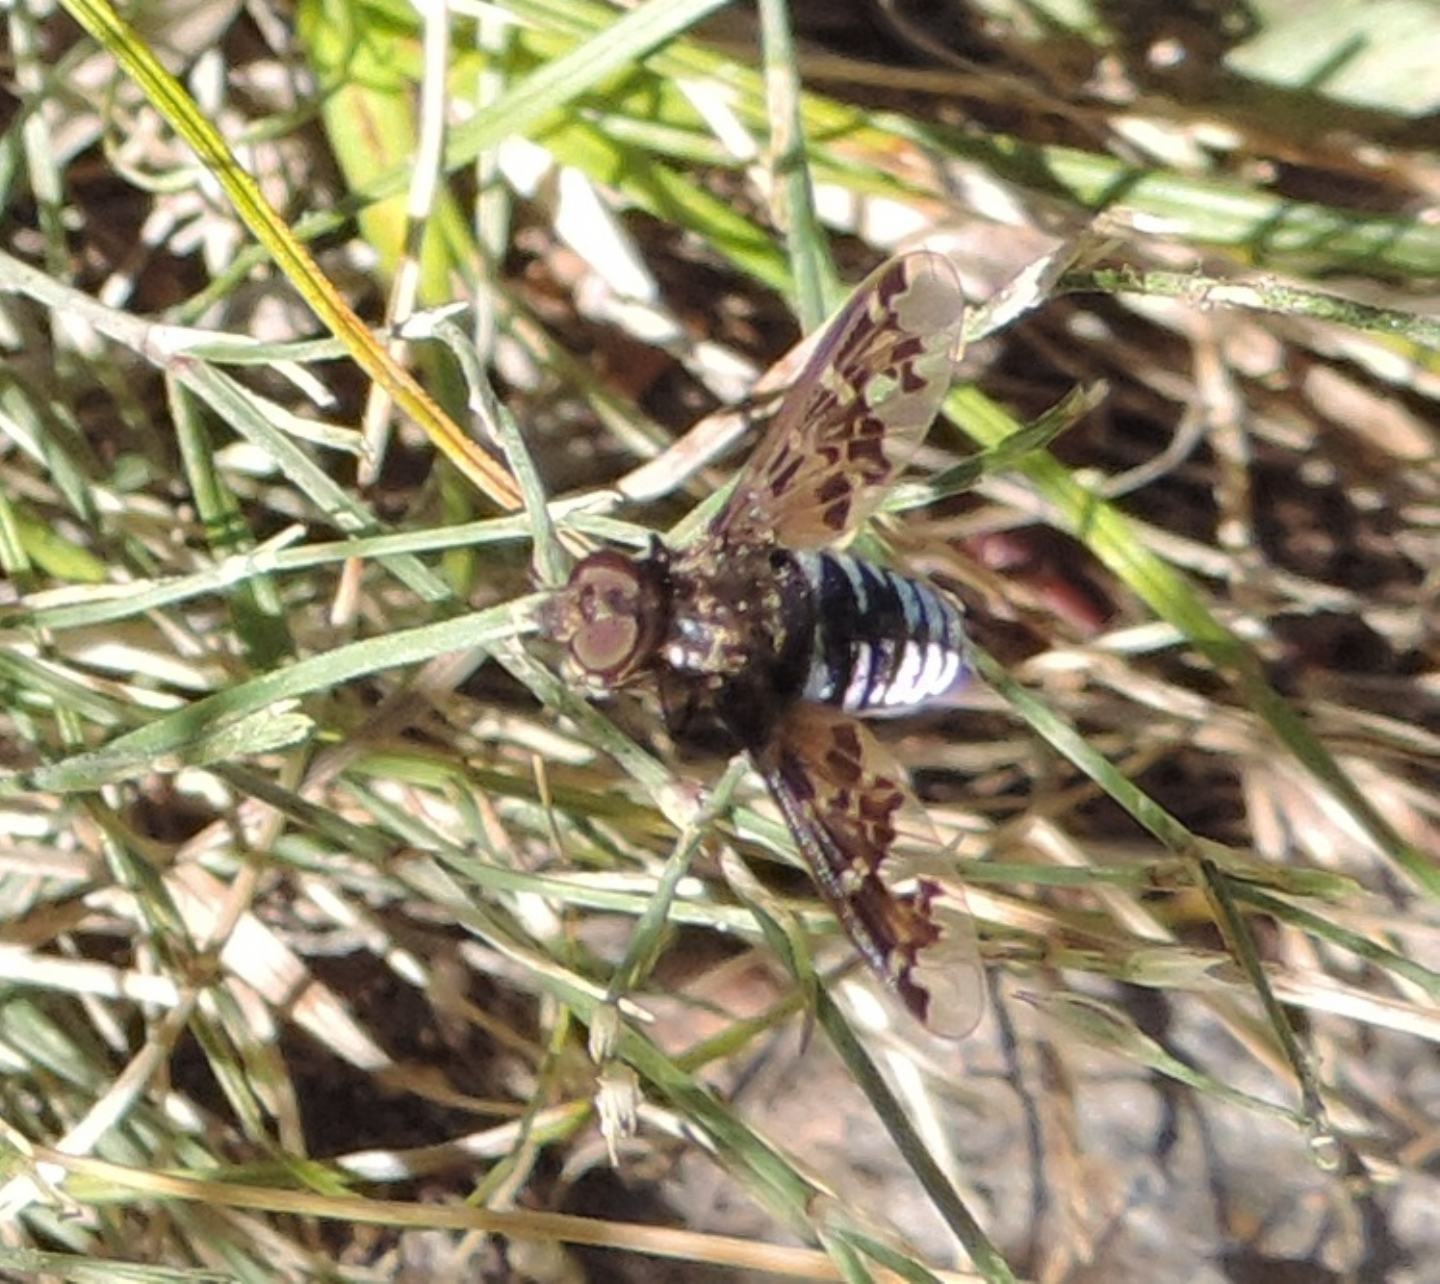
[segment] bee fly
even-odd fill
[[[611,689],[645,677],[656,683],[668,728],[679,745],[747,754],[763,776],[820,888],[868,964],[932,1032],[960,1038],[978,1021],[983,993],[973,926],[935,834],[898,767],[856,716],[893,713],[940,701],[966,682],[969,673],[959,609],[930,586],[845,554],[822,551],[868,516],[927,431],[949,386],[961,332],[964,296],[954,265],[934,252],[917,252],[894,258],[864,282],[828,324],[722,509],[692,546],[670,551],[657,541],[643,558],[602,550],[582,560],[543,611],[542,626],[588,675]]]

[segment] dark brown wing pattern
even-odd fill
[[[942,255],[924,250],[891,259],[861,285],[826,328],[738,480],[735,491],[710,528],[711,537],[726,541],[775,542],[793,548],[812,548],[832,542],[868,514],[926,434],[949,386],[960,340],[964,308],[963,290],[954,265]]]
[[[915,1016],[938,1036],[958,1039],[972,1031],[983,1010],[983,980],[973,923],[932,825],[904,782],[903,772],[865,727],[845,714],[802,702],[784,716],[773,742],[757,758],[757,764],[812,870],[814,878],[867,963],[882,980],[895,989]]]

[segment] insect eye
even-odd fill
[[[577,662],[588,671],[598,674],[615,673],[627,666],[637,647],[639,629],[635,617],[611,614],[588,622],[582,626],[571,641],[571,652]]]
[[[621,680],[644,662],[654,641],[655,609],[642,566],[618,553],[603,552],[592,555],[576,568],[568,591],[577,608],[569,643],[571,655],[580,666],[594,676],[607,681]]]

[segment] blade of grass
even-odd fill
[[[1324,917],[1267,892],[1245,878],[1232,877],[1232,886],[1236,898],[1270,915],[1280,922],[1289,924],[1323,940],[1327,940],[1374,965],[1391,971],[1421,988],[1433,999],[1440,1003],[1440,971],[1429,968],[1360,934],[1344,928]]]
[[[968,1253],[973,1263],[990,1284],[1016,1284],[1014,1275],[946,1175],[937,1164],[877,1068],[822,984],[808,987],[814,1006],[815,1016],[855,1082],[859,1086],[937,1211]],[[752,905],[769,944],[794,975],[800,976],[790,937],[770,916]]]
[[[530,520],[524,514],[443,527],[286,548],[303,532],[296,527],[249,552],[233,555],[200,572],[159,581],[136,581],[123,585],[108,584],[90,594],[67,589],[61,601],[50,606],[51,594],[33,596],[25,606],[0,609],[0,638],[8,631],[36,627],[58,630],[84,628],[125,619],[207,594],[220,594],[257,576],[295,572],[359,557],[375,558],[520,541],[530,538]],[[647,547],[652,533],[646,529],[579,511],[564,514],[566,528],[600,539],[637,548]],[[558,517],[569,503],[562,501],[553,507]]]
[[[1044,452],[1031,452],[1017,461],[1016,467],[1057,510],[1065,526],[1155,611],[1170,623],[1234,683],[1243,702],[1270,726],[1277,738],[1345,809],[1396,865],[1432,896],[1440,897],[1440,868],[1394,830],[1350,779],[1290,705],[1269,684],[1253,651],[1213,615],[1190,583],[1145,547],[1123,514],[1077,480],[1060,463]],[[992,448],[1021,429],[1009,415],[973,387],[953,390],[946,402],[947,413],[974,439]]]
[[[1432,371],[1440,369],[1440,318],[1368,304],[1336,295],[1266,279],[1237,281],[1197,274],[1145,270],[1123,267],[1068,271],[1058,285],[1061,293],[1094,292],[1110,295],[1134,294],[1177,299],[1201,308],[1230,307],[1273,315],[1307,317],[1406,341],[1413,346],[1406,353]]]
[[[1138,1067],[1149,1070],[1241,1108],[1303,1128],[1311,1126],[1311,1117],[1233,1088],[1181,1060],[1140,1029],[1131,1017],[1114,1005],[1089,995],[1062,992],[1049,994],[1020,994],[1021,998],[1066,1031],[1090,1044],[1127,1060]]]
[[[58,312],[75,311],[96,330],[152,360],[211,407],[245,437],[255,442],[304,492],[326,518],[344,530],[371,532],[378,526],[372,513],[320,468],[299,445],[270,423],[260,400],[222,370],[182,355],[190,333],[155,325],[102,304],[78,291],[59,284],[14,257],[0,253],[0,290],[16,291]],[[386,560],[387,569],[426,601],[440,601],[451,597],[449,587],[418,560],[403,556]]]
[[[552,1213],[498,1210],[314,1194],[310,1192],[193,1177],[180,1171],[134,1168],[36,1146],[35,1159],[68,1175],[64,1186],[78,1201],[126,1204],[139,1199],[188,1202],[398,1228],[450,1229],[505,1236],[519,1240],[541,1240],[608,1248],[805,1279],[839,1279],[838,1274],[823,1255],[810,1250],[670,1228]]]
[[[1032,728],[1072,763],[1092,778],[1143,827],[1176,854],[1195,862],[1220,927],[1262,1003],[1276,1035],[1299,1084],[1306,1114],[1316,1137],[1331,1130],[1310,1060],[1299,1044],[1289,1020],[1260,965],[1253,938],[1230,893],[1229,878],[1207,852],[1220,847],[1195,836],[1172,815],[1145,794],[1084,741],[1072,726],[1009,678],[994,659],[977,646],[971,646],[972,658],[981,677],[1010,703]]]
[[[210,548],[223,556],[247,551],[255,546],[239,505],[215,464],[210,439],[186,392],[172,384],[170,401],[182,463]],[[235,587],[227,602],[230,618],[250,664],[260,670],[271,669],[295,653],[275,584],[267,576],[257,576]]]
[[[492,439],[500,444],[519,487],[533,545],[534,569],[540,585],[546,588],[558,588],[566,579],[565,556],[557,541],[539,474],[515,419],[499,400],[469,336],[451,321],[441,321],[435,328],[436,337],[447,346],[459,365],[468,391],[470,407],[478,422],[485,425]]]
[[[823,233],[816,219],[808,161],[808,154],[799,107],[800,91],[787,0],[759,0],[767,109],[770,117],[769,167],[772,181],[771,210],[775,224],[784,231],[794,285],[797,314],[806,333],[819,327],[837,301],[838,285]]]
[[[896,486],[882,504],[882,512],[904,512],[967,491],[988,474],[1011,470],[1027,453],[1044,448],[1104,401],[1108,388],[1101,382],[1073,389],[1050,409],[997,444],[922,482]]]
[[[256,181],[243,169],[221,136],[181,84],[163,66],[140,37],[105,0],[66,0],[66,11],[118,61],[156,109],[184,139],[221,185],[242,219],[329,330],[344,343],[356,363],[385,388],[401,408],[481,491],[501,508],[512,509],[519,505],[519,494],[507,472],[466,437],[405,368],[397,363],[330,283],[302,243],[268,203]]]
[[[104,750],[67,756],[61,763],[12,774],[0,773],[0,796],[34,791],[58,793],[87,792],[118,781],[143,776],[158,770],[174,772],[185,766],[203,766],[282,750],[308,740],[315,728],[311,718],[281,706],[260,711],[204,731],[160,756],[148,750]]]
[[[802,122],[816,158],[843,172],[858,155],[893,156],[899,147],[917,147],[925,155],[977,166],[1022,188],[1061,198],[1085,210],[1121,209],[1136,222],[1159,223],[1176,239],[1239,249],[1258,267],[1306,264],[1316,272],[1364,268],[1380,273],[1428,276],[1440,273],[1440,229],[1419,212],[1410,217],[1381,216],[1292,199],[1219,178],[1197,178],[1153,166],[1143,167],[1109,155],[1052,144],[1036,144],[1002,134],[923,124],[895,113],[867,111],[810,92],[801,98]],[[692,40],[677,40],[648,59],[648,70],[665,77],[713,78],[736,91],[735,108],[758,129],[767,119],[761,73]],[[610,21],[608,7],[584,0],[505,0],[506,9],[547,29],[581,39]],[[943,173],[922,184],[932,199],[950,200]]]
[[[677,839],[652,898],[635,927],[623,958],[612,975],[606,1000],[613,1003],[641,984],[658,957],[678,886],[713,821],[728,809],[732,793],[749,768],[748,760],[740,756],[732,762],[724,775]]]
[[[103,752],[135,759],[148,754],[157,762],[206,736],[213,735],[218,725],[257,712],[276,702],[334,688],[364,675],[425,660],[444,652],[487,646],[533,628],[532,612],[541,598],[537,595],[452,619],[356,642],[299,661],[279,671],[264,674],[199,700],[110,741]],[[41,770],[37,788],[57,789],[65,783],[67,771],[74,767],[83,772],[86,762],[66,759]]]

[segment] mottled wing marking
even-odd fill
[[[964,299],[958,275],[951,261],[934,252],[917,252],[892,259],[865,281],[828,325],[739,478],[734,494],[710,527],[714,537],[755,541],[771,537],[790,548],[811,548],[830,543],[868,514],[924,437],[949,386],[960,339]]]
[[[772,742],[756,760],[821,890],[871,969],[898,993],[915,1016],[935,1034],[959,1039],[973,1030],[983,1010],[983,980],[973,922],[932,826],[906,784],[901,769],[868,731],[854,719],[816,704],[800,703],[785,715]]]

